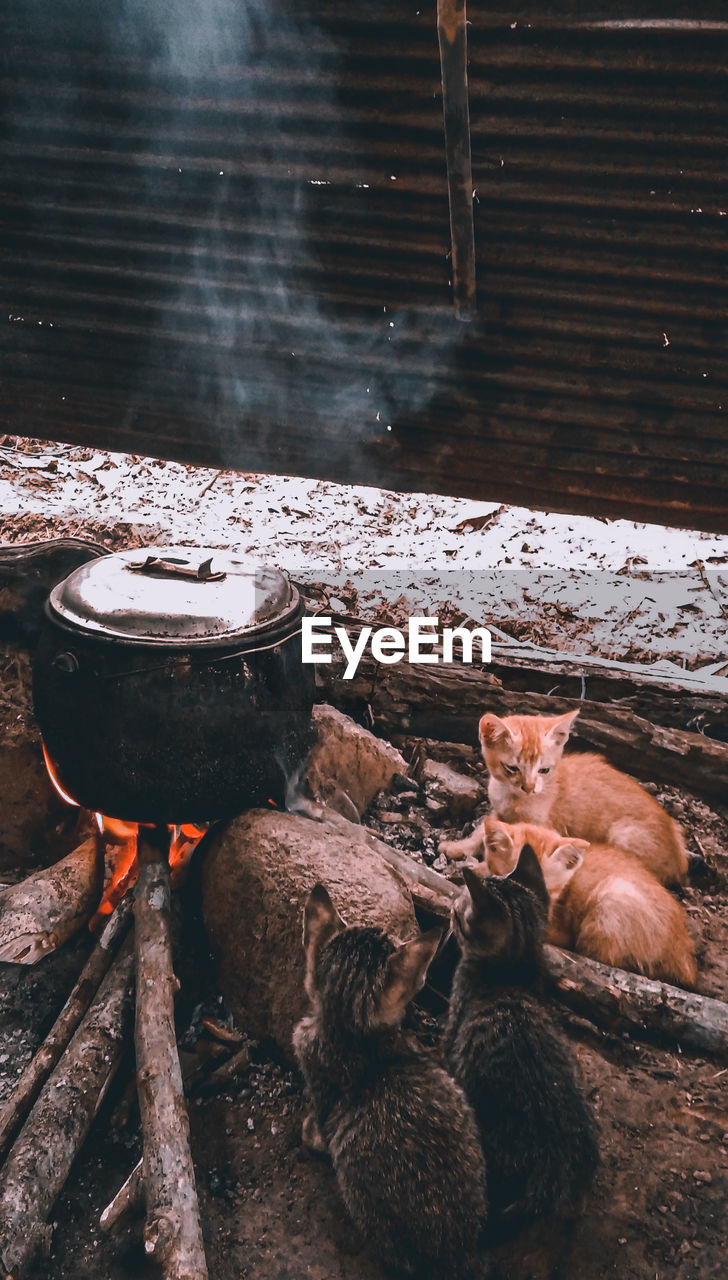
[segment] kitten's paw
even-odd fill
[[[450,861],[458,861],[470,857],[482,857],[485,845],[484,828],[481,821],[469,836],[459,840],[447,840],[439,842],[438,851]]]
[[[318,1155],[328,1155],[328,1150],[327,1145],[315,1121],[313,1114],[309,1113],[305,1118],[302,1125],[302,1140],[305,1147],[311,1152]]]
[[[456,861],[463,860],[467,855],[467,840],[443,840],[438,843],[438,853],[442,854],[450,861]]]

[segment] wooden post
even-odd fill
[[[443,106],[451,236],[453,297],[458,319],[471,320],[476,314],[475,247],[474,233],[473,196],[467,70],[466,0],[438,0],[438,36],[440,51]]]
[[[174,997],[177,983],[172,966],[168,854],[169,834],[165,827],[154,831],[140,830],[138,849],[139,873],[135,893],[135,938],[137,973],[137,994],[135,1040],[137,1060],[137,1079],[144,1149],[143,1164],[147,1218],[145,1230],[145,1249],[160,1265],[164,1280],[208,1280],[189,1137],[189,1124],[176,1041],[174,1018]]]

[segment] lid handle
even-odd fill
[[[124,567],[130,571],[157,577],[181,577],[203,582],[217,582],[226,578],[226,571],[212,571],[212,557],[207,558],[196,567],[182,561],[169,560],[153,555],[149,555],[144,562],[128,562]]]

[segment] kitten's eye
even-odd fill
[[[550,767],[543,767],[539,769],[539,774],[548,774],[550,771]]]
[[[503,764],[503,767],[506,772],[512,775],[518,774],[520,771],[518,766],[506,764]]]

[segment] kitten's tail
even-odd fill
[[[673,819],[672,822],[676,851],[676,882],[678,886],[684,884],[687,878],[689,863],[689,856],[687,851],[681,825]]]

